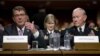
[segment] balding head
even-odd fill
[[[75,26],[79,27],[83,25],[85,22],[87,18],[87,16],[85,10],[81,8],[75,8],[72,13],[73,23],[74,21]]]
[[[73,13],[77,13],[75,12],[82,13],[84,15],[86,15],[86,13],[84,9],[82,8],[75,8],[73,11]]]

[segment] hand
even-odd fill
[[[30,49],[31,45],[28,44],[28,49]]]
[[[31,22],[33,23],[27,22],[25,23],[25,27],[31,31],[33,33],[34,33],[38,30],[35,28],[34,21]]]
[[[87,35],[90,36],[95,36],[95,34],[93,30],[91,30],[91,32]]]

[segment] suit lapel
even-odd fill
[[[14,35],[18,35],[17,27],[14,25],[13,24],[12,33]]]
[[[88,35],[91,31],[91,29],[87,26],[85,26],[84,33],[84,35]]]
[[[78,30],[77,31],[77,27],[75,27],[75,32],[74,30],[75,35],[79,35],[80,34]]]

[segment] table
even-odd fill
[[[86,56],[93,55],[91,56],[98,55],[99,56],[100,55],[100,51],[95,51],[97,50],[92,51],[88,51],[84,50],[86,51],[78,50],[79,51],[74,50],[68,51],[60,50],[56,51],[50,50],[51,51],[45,50],[33,50],[29,51],[0,51],[0,56],[2,55],[5,56],[10,56],[8,55],[13,56]]]

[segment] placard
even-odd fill
[[[99,43],[99,37],[97,36],[74,36],[74,43]]]
[[[3,43],[28,43],[28,36],[3,36]]]

